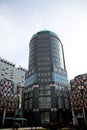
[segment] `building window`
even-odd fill
[[[50,90],[42,89],[41,91],[40,89],[40,94],[41,96],[50,95],[51,91],[50,93]]]
[[[33,107],[33,99],[31,97],[29,100],[29,109],[32,109]]]
[[[39,108],[43,109],[44,108],[51,108],[51,101],[50,97],[40,97],[39,100]]]

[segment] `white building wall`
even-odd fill
[[[26,69],[25,69],[21,67],[16,68],[15,65],[14,63],[13,65],[13,63],[1,58],[0,56],[0,80],[6,78],[14,82],[14,86],[15,86],[14,90],[16,90],[17,85],[24,86],[25,81],[25,77]]]

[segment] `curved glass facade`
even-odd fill
[[[52,36],[51,38],[51,42],[52,56],[52,60],[53,64],[54,64],[59,67],[64,69],[65,67],[65,65],[63,57],[64,57],[63,54],[63,50],[62,45],[59,39]]]
[[[66,72],[64,56],[62,43],[61,42],[59,38],[55,33],[48,31],[43,31],[39,32],[33,35],[33,37],[31,39],[29,46],[30,51],[29,58],[29,63],[28,74],[26,74],[26,81],[27,87],[28,85],[27,83],[30,82],[29,85],[34,83],[34,82],[41,83],[48,83],[57,82],[66,84],[68,83],[67,78],[67,72]],[[33,75],[35,74],[37,75],[35,81],[33,80],[31,81],[29,80],[33,78],[28,78],[33,76],[31,75]],[[60,81],[58,78],[59,78],[60,74],[62,74],[63,80]]]

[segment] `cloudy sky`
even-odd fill
[[[0,0],[0,57],[1,57],[16,64],[17,67],[21,65],[22,67],[27,68],[28,66],[29,46],[29,42],[33,34],[34,34],[39,31],[44,30],[49,30],[54,32],[57,33],[63,45],[64,49],[65,58],[66,66],[68,74],[68,79],[71,79],[80,74],[87,73],[87,58],[86,60],[87,54],[87,0]]]

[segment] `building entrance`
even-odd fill
[[[42,124],[50,121],[50,116],[49,112],[42,112],[41,115],[41,122]]]

